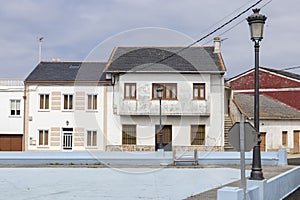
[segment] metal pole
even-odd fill
[[[160,123],[159,138],[160,138],[159,149],[163,149],[162,138],[162,123],[161,108],[161,98],[159,99],[160,105]]]
[[[255,41],[255,46],[254,44],[255,52],[255,91],[254,98],[255,96],[254,103],[254,126],[257,132],[258,141],[256,145],[254,146],[253,150],[252,169],[250,179],[253,180],[262,180],[264,179],[261,166],[261,158],[260,145],[261,141],[260,139],[259,120],[259,50],[260,44],[259,46],[259,41]]]
[[[244,116],[242,113],[240,121],[240,155],[241,173],[241,184],[243,191],[243,200],[246,200],[246,186],[245,169],[245,138],[244,121]]]

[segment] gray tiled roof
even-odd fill
[[[300,119],[300,112],[297,110],[287,105],[268,97],[263,95],[260,95],[260,107],[259,105],[260,111],[260,118],[265,119]],[[249,117],[253,118],[254,114],[253,115],[254,107],[254,95],[252,94],[234,94],[234,101],[236,104],[247,117]]]
[[[116,47],[112,54],[111,58],[108,62],[107,71],[110,72],[131,72],[135,71],[150,72],[174,71],[179,72],[213,72],[222,73],[226,71],[221,55],[218,53],[213,53],[215,47],[191,47],[184,50],[178,53],[175,52],[182,50],[182,47]],[[157,62],[175,53],[177,53],[159,63]]]
[[[26,81],[78,81],[105,81],[105,75],[102,71],[105,69],[106,63],[102,62],[66,62],[56,61],[54,62],[40,62],[32,72],[28,76],[25,80]]]
[[[261,68],[266,70],[272,72],[288,77],[295,79],[300,80],[300,75],[298,74],[293,73],[282,70],[273,69],[264,67],[261,67]]]

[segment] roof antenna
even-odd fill
[[[40,37],[38,38],[39,46],[39,62],[41,62],[42,56],[42,43],[44,39],[44,37]]]

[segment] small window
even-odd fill
[[[191,125],[191,145],[205,145],[205,125]]]
[[[122,144],[125,145],[135,145],[136,143],[136,125],[122,125]]]
[[[89,147],[93,147],[97,146],[97,131],[87,131],[87,146]]]
[[[88,95],[88,110],[97,110],[97,95]]]
[[[72,110],[73,108],[73,95],[69,94],[65,94],[67,95],[64,95],[64,109],[67,110]]]
[[[10,100],[10,115],[13,116],[20,116],[20,100]]]
[[[39,130],[39,141],[38,139],[39,143],[39,146],[48,146],[49,133],[48,130]]]
[[[205,98],[205,83],[194,83],[193,86],[193,99],[198,100],[204,100]]]
[[[49,108],[49,94],[40,94],[40,107],[38,107],[42,110],[48,110]]]
[[[136,99],[136,84],[134,83],[125,83],[124,88],[125,86],[124,95],[124,99]]]
[[[285,146],[287,145],[287,131],[282,131],[282,145]]]
[[[153,83],[152,86],[152,98],[154,99],[158,99],[157,93],[157,89],[160,87],[164,88],[163,89],[162,99],[167,100],[176,100],[177,98],[177,83]]]

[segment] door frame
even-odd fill
[[[62,128],[61,141],[61,145],[62,151],[72,151],[74,146],[74,137],[73,128]],[[71,134],[71,141],[72,139],[71,143],[71,147],[69,148],[64,148],[64,135],[67,134]]]

